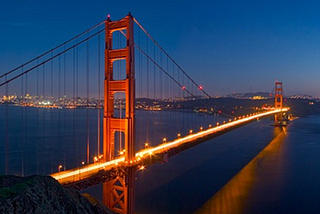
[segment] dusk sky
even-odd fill
[[[0,75],[65,41],[105,19],[109,13],[114,20],[124,17],[130,11],[168,53],[200,84],[213,96],[228,94],[234,92],[249,92],[251,84],[254,92],[260,91],[271,92],[275,80],[283,81],[285,95],[306,94],[320,97],[320,2],[316,1],[305,2],[291,1],[191,1],[185,0],[147,1],[136,1],[64,0],[28,1],[0,0]]]

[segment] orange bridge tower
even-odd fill
[[[276,81],[275,84],[275,109],[282,110],[283,106],[283,87],[282,82],[280,82]],[[281,123],[282,117],[282,113],[277,113],[279,114],[275,114],[275,124],[279,123],[280,121]]]
[[[109,16],[105,23],[105,69],[104,92],[104,105],[103,132],[103,153],[105,162],[115,159],[115,133],[117,132],[124,133],[125,143],[124,147],[125,151],[125,160],[129,162],[135,158],[135,151],[134,147],[135,135],[135,82],[134,59],[133,18],[129,12],[129,15],[118,21],[111,21]],[[134,204],[132,199],[134,194],[133,178],[132,174],[134,173],[133,169],[128,168],[126,172],[126,176],[118,176],[116,179],[103,183],[103,201],[106,206],[117,213],[133,213],[134,209]],[[114,114],[114,94],[120,92],[125,94],[125,118],[117,118]],[[113,77],[113,63],[118,60],[125,60],[125,69],[126,77],[122,80],[115,80]],[[118,30],[126,36],[126,47],[118,49],[113,49],[113,33]]]

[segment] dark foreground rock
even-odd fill
[[[54,179],[48,176],[32,176],[28,177],[10,176],[0,176],[0,213],[4,213],[8,214],[13,213],[34,214],[46,214],[44,213],[56,214],[60,213],[67,214],[81,213],[82,214],[99,214],[114,213],[96,201],[92,200],[88,200],[89,196],[87,195],[83,196],[78,192],[76,190],[64,188]]]

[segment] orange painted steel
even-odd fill
[[[105,69],[104,92],[104,103],[103,134],[103,147],[104,161],[107,162],[115,159],[115,132],[123,132],[125,137],[125,160],[129,162],[135,159],[135,150],[134,146],[135,132],[135,83],[134,60],[133,20],[133,17],[129,14],[123,19],[116,21],[112,21],[108,18],[105,24],[106,33],[105,40]],[[110,209],[118,213],[129,214],[134,212],[134,193],[133,176],[125,177],[121,176],[114,179],[103,183],[103,203]],[[125,94],[126,106],[125,111],[125,118],[116,118],[114,115],[114,93],[121,92]],[[117,60],[126,60],[126,78],[123,80],[114,80],[113,69],[113,63]],[[113,49],[113,32],[116,31],[126,32],[126,47],[121,49]],[[128,175],[133,173],[131,168],[126,169]]]
[[[280,82],[276,81],[275,84],[275,109],[277,109],[282,110],[283,106],[283,87],[282,82]],[[282,113],[278,113],[280,114],[275,114],[275,122],[277,123],[278,121],[282,120]]]

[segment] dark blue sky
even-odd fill
[[[212,1],[179,0],[153,1],[137,1],[63,0],[30,1],[0,0],[0,62],[1,74],[76,35],[106,18],[109,13],[112,19],[120,19],[130,11],[137,19],[176,61],[198,82],[212,95],[222,95],[234,92],[248,92],[252,84],[253,91],[271,91],[275,80],[283,81],[286,96],[298,93],[320,96],[320,33],[319,29],[320,21],[320,2],[274,1]]]

